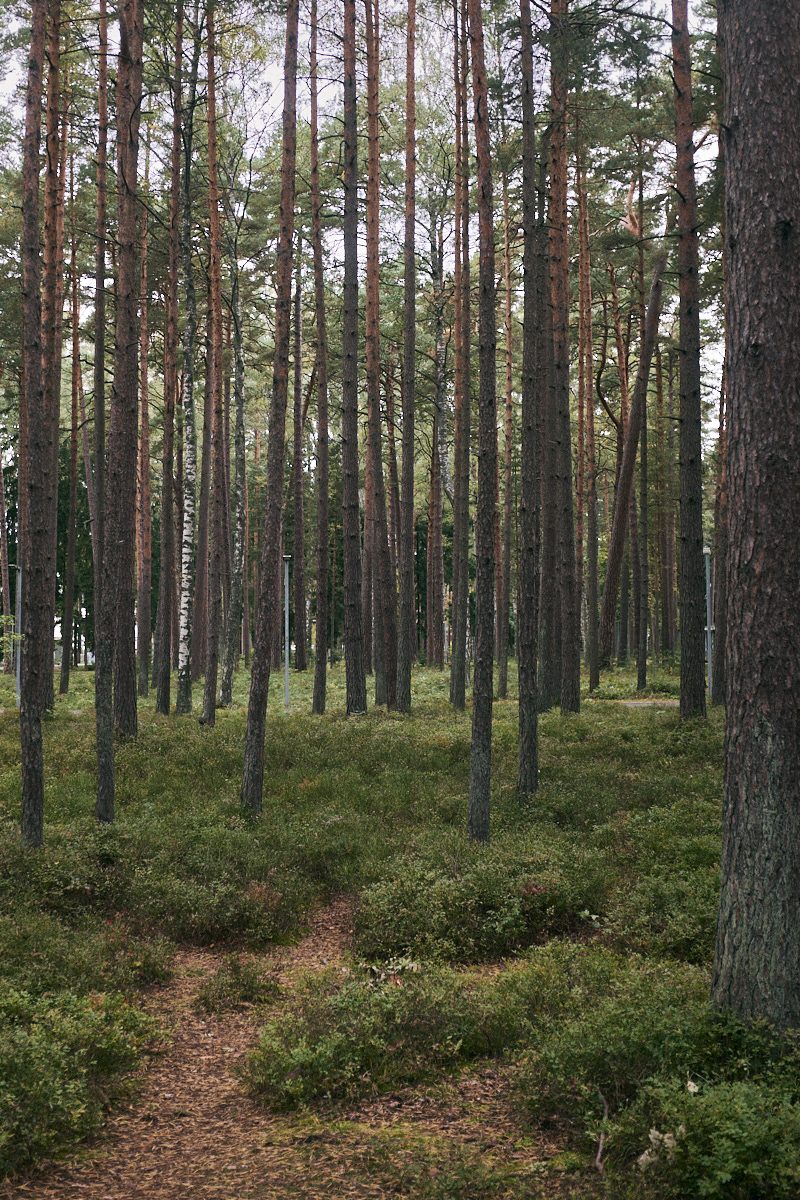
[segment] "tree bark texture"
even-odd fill
[[[800,658],[796,614],[800,582],[800,562],[793,519],[800,479],[800,393],[796,352],[800,339],[800,294],[796,285],[800,229],[800,147],[786,113],[800,111],[800,8],[773,1],[754,6],[739,0],[725,0],[718,10],[724,87],[724,136],[726,171],[728,438],[727,703],[721,899],[712,987],[713,1002],[744,1019],[765,1018],[780,1027],[800,1027]]]

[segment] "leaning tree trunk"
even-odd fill
[[[645,410],[650,370],[659,324],[662,290],[662,279],[666,264],[666,254],[662,254],[654,265],[634,394],[626,427],[608,555],[600,625],[600,661],[605,664],[610,660],[613,644],[615,617],[627,528],[633,492],[635,462]]]
[[[317,559],[315,667],[312,711],[317,714],[324,714],[326,703],[327,662],[329,609],[328,596],[329,574],[329,426],[328,403],[328,346],[323,267],[321,219],[321,197],[319,167],[317,27],[317,0],[312,0],[311,9],[310,72],[311,98],[310,163],[310,181],[315,310],[317,402]]]
[[[269,423],[266,504],[256,627],[245,745],[241,801],[244,811],[251,816],[258,815],[262,806],[265,726],[271,664],[271,648],[279,611],[274,605],[275,570],[280,550],[284,471],[286,414],[288,394],[289,346],[292,281],[292,255],[294,223],[296,145],[296,93],[298,48],[299,0],[288,0],[284,68],[284,98],[282,132],[281,182],[276,277],[275,320],[275,347]]]
[[[480,841],[488,840],[490,809],[494,628],[494,585],[495,563],[494,542],[497,458],[496,413],[496,297],[492,182],[487,79],[484,50],[483,21],[480,0],[469,0],[469,12],[476,150],[480,256],[479,263],[479,442],[476,529],[476,634],[468,824],[470,837]]]
[[[675,99],[676,173],[678,238],[680,350],[680,602],[681,683],[680,710],[682,718],[705,715],[704,629],[705,611],[702,508],[702,443],[698,222],[698,215],[694,160],[694,126],[692,106],[691,57],[688,23],[688,0],[672,0],[672,40]]]
[[[344,220],[343,224],[344,268],[342,336],[342,442],[341,457],[343,481],[344,591],[345,626],[346,706],[348,714],[364,713],[367,706],[361,616],[361,559],[360,548],[358,436],[358,265],[357,261],[358,209],[356,77],[356,35],[355,0],[344,0],[343,62],[344,78]]]
[[[800,85],[796,52],[800,42],[800,10],[796,5],[728,0],[718,9],[725,100],[723,130],[726,165],[728,430],[727,721],[721,898],[712,989],[714,1003],[744,1019],[763,1018],[780,1027],[800,1027],[800,655],[797,632],[797,598],[800,593],[800,563],[793,514],[800,484],[800,396],[798,392],[797,349],[800,339],[800,295],[797,278],[800,219],[800,146],[786,114],[800,110]]]
[[[47,0],[31,0],[31,40],[27,74],[23,149],[22,220],[23,393],[21,399],[25,437],[21,447],[20,464],[25,466],[25,489],[21,496],[25,536],[22,544],[24,641],[23,645],[20,709],[22,797],[21,826],[23,844],[38,847],[43,841],[44,794],[44,767],[41,722],[42,679],[48,667],[48,581],[47,562],[50,551],[52,455],[48,455],[47,410],[41,371],[42,327],[40,290],[41,272],[39,224],[39,166],[41,131],[41,108]]]
[[[126,537],[131,540],[130,520],[135,508],[138,392],[137,383],[137,279],[136,275],[138,138],[142,88],[143,0],[127,0],[120,11],[120,45],[116,85],[117,113],[117,209],[118,291],[106,502],[106,515],[99,627],[97,640],[96,707],[98,775],[96,815],[103,822],[113,821],[115,796],[113,726],[114,637],[124,639],[124,664],[130,667],[134,649],[134,610],[132,545],[127,553],[124,544]],[[123,685],[125,692],[117,709],[117,725],[127,732],[136,732],[135,675]]]

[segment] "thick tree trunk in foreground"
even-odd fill
[[[797,457],[800,444],[796,355],[800,318],[796,281],[800,157],[772,97],[797,107],[797,75],[786,47],[798,45],[798,14],[773,4],[745,22],[740,3],[730,2],[720,13],[723,59],[726,69],[726,166],[728,170],[728,448],[729,502],[727,682],[728,718],[723,883],[714,989],[715,1000],[745,1017],[762,1016],[786,1026],[800,1024],[800,945],[797,938],[800,861],[798,857],[798,657],[794,611],[799,581],[797,550],[785,516],[797,493]]]
[[[518,636],[519,690],[519,757],[518,788],[522,797],[531,795],[538,789],[538,740],[537,683],[540,511],[540,396],[542,385],[542,364],[538,353],[541,343],[538,331],[545,302],[543,264],[545,230],[537,221],[536,188],[537,159],[536,150],[533,63],[533,43],[530,0],[520,0],[520,21],[522,52],[522,88],[521,99],[523,130],[522,162],[523,172],[523,261],[524,275],[522,387],[522,419]]]
[[[97,639],[96,708],[98,772],[96,815],[103,822],[113,821],[115,801],[113,715],[120,730],[128,734],[136,732],[136,693],[135,684],[133,542],[131,523],[135,509],[138,389],[137,368],[138,335],[137,318],[138,283],[136,270],[138,133],[142,93],[143,0],[127,0],[120,13],[120,46],[117,75],[117,200],[118,292],[106,503],[106,515],[99,630]],[[118,676],[114,682],[115,637],[124,644],[117,647]],[[116,682],[114,702],[115,714],[112,708],[112,685]]]
[[[328,402],[328,345],[322,250],[321,198],[319,167],[317,25],[317,0],[312,0],[311,11],[310,72],[311,98],[310,175],[316,342],[317,416],[317,559],[315,669],[312,711],[317,714],[324,713],[326,705],[327,662],[329,610],[328,595],[329,569],[329,425]]]
[[[800,645],[797,634],[797,598],[800,591],[800,563],[793,514],[800,483],[800,393],[796,352],[800,339],[800,295],[797,284],[800,225],[800,146],[786,114],[800,109],[797,49],[800,44],[800,9],[776,1],[754,6],[735,0],[726,0],[719,12],[725,102],[723,132],[727,170],[728,458],[729,516],[727,634],[727,721],[721,900],[712,991],[714,1002],[743,1018],[765,1018],[780,1027],[800,1027]]]
[[[342,333],[342,443],[344,567],[344,584],[346,683],[346,707],[348,715],[365,712],[367,707],[361,617],[361,557],[360,548],[358,436],[358,271],[357,262],[358,214],[356,75],[356,35],[355,0],[344,0],[343,60],[344,82],[344,219],[343,230],[344,252],[344,279]]]
[[[703,716],[706,712],[704,653],[705,602],[702,513],[702,482],[700,338],[698,215],[694,160],[691,66],[691,57],[688,24],[688,0],[672,0],[672,42],[675,97],[676,183],[678,234],[680,350],[680,594],[681,684],[680,709],[682,717]]]
[[[479,279],[479,441],[476,528],[476,649],[473,694],[474,699],[470,767],[468,830],[473,839],[485,841],[489,836],[493,682],[495,553],[494,548],[497,460],[496,411],[496,297],[492,181],[487,82],[482,15],[480,0],[469,0],[470,41],[472,65],[475,138],[476,142],[480,256]]]
[[[43,841],[44,793],[44,768],[41,723],[41,700],[43,675],[48,666],[48,583],[47,562],[51,544],[50,533],[51,524],[49,474],[52,470],[52,456],[47,455],[47,411],[41,371],[42,343],[40,286],[41,270],[39,231],[39,164],[41,129],[41,106],[47,0],[33,0],[31,7],[31,39],[26,88],[22,191],[23,197],[22,257],[23,311],[23,396],[25,435],[21,448],[21,460],[25,460],[25,490],[21,497],[25,536],[22,546],[24,641],[23,645],[20,713],[22,793],[21,828],[23,844],[35,848]]]
[[[241,803],[245,812],[254,816],[261,811],[263,788],[265,726],[270,674],[272,642],[279,612],[274,605],[274,580],[281,544],[281,519],[283,498],[286,412],[288,395],[289,344],[292,280],[292,257],[294,222],[296,144],[296,97],[298,46],[299,0],[288,0],[284,68],[284,99],[282,127],[281,194],[276,276],[275,343],[271,405],[269,410],[266,504],[256,627],[245,745]]]

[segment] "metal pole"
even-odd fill
[[[712,602],[711,579],[711,553],[710,548],[704,547],[706,594],[706,645],[708,690],[710,695],[712,691],[713,656],[712,651]]]
[[[284,707],[287,712],[289,708],[289,685],[290,663],[289,622],[289,565],[291,556],[284,554]]]

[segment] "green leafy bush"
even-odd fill
[[[356,920],[356,948],[369,961],[382,961],[400,955],[455,962],[467,962],[502,956],[543,938],[581,925],[602,902],[607,883],[601,855],[568,846],[555,832],[544,847],[540,838],[499,839],[488,847],[459,846],[456,854],[448,854],[446,841],[437,855],[429,851],[422,859],[410,856],[393,863],[391,875],[363,892]]]
[[[492,981],[467,982],[455,972],[441,968],[423,970],[406,961],[373,978],[344,977],[332,971],[306,979],[290,1009],[266,1024],[259,1046],[250,1059],[247,1073],[250,1086],[274,1109],[289,1108],[320,1099],[351,1099],[429,1076],[434,1071],[453,1067],[460,1062],[496,1053],[521,1036],[521,1007],[514,994],[501,995]]]
[[[796,1079],[794,1089],[769,1077],[753,1081],[707,1082],[656,1079],[644,1085],[635,1104],[610,1125],[611,1144],[635,1160],[645,1194],[678,1200],[692,1196],[709,1200],[794,1200],[800,1193],[800,1106]]]
[[[800,1040],[781,1036],[762,1023],[746,1024],[711,1009],[706,973],[689,965],[618,956],[607,950],[571,947],[554,956],[550,947],[535,953],[536,962],[521,972],[515,986],[526,988],[538,1014],[534,1034],[519,1063],[516,1074],[524,1106],[536,1120],[569,1118],[593,1148],[602,1129],[615,1187],[625,1193],[675,1197],[706,1197],[712,1200],[783,1200],[796,1196],[800,1164]],[[545,979],[556,1002],[536,1004]],[[636,1167],[635,1182],[619,1169]]]
[[[116,995],[77,996],[68,992],[37,1000],[21,990],[0,989],[0,1176],[58,1151],[96,1128],[116,1079],[133,1066],[152,1030],[150,1022]]]

